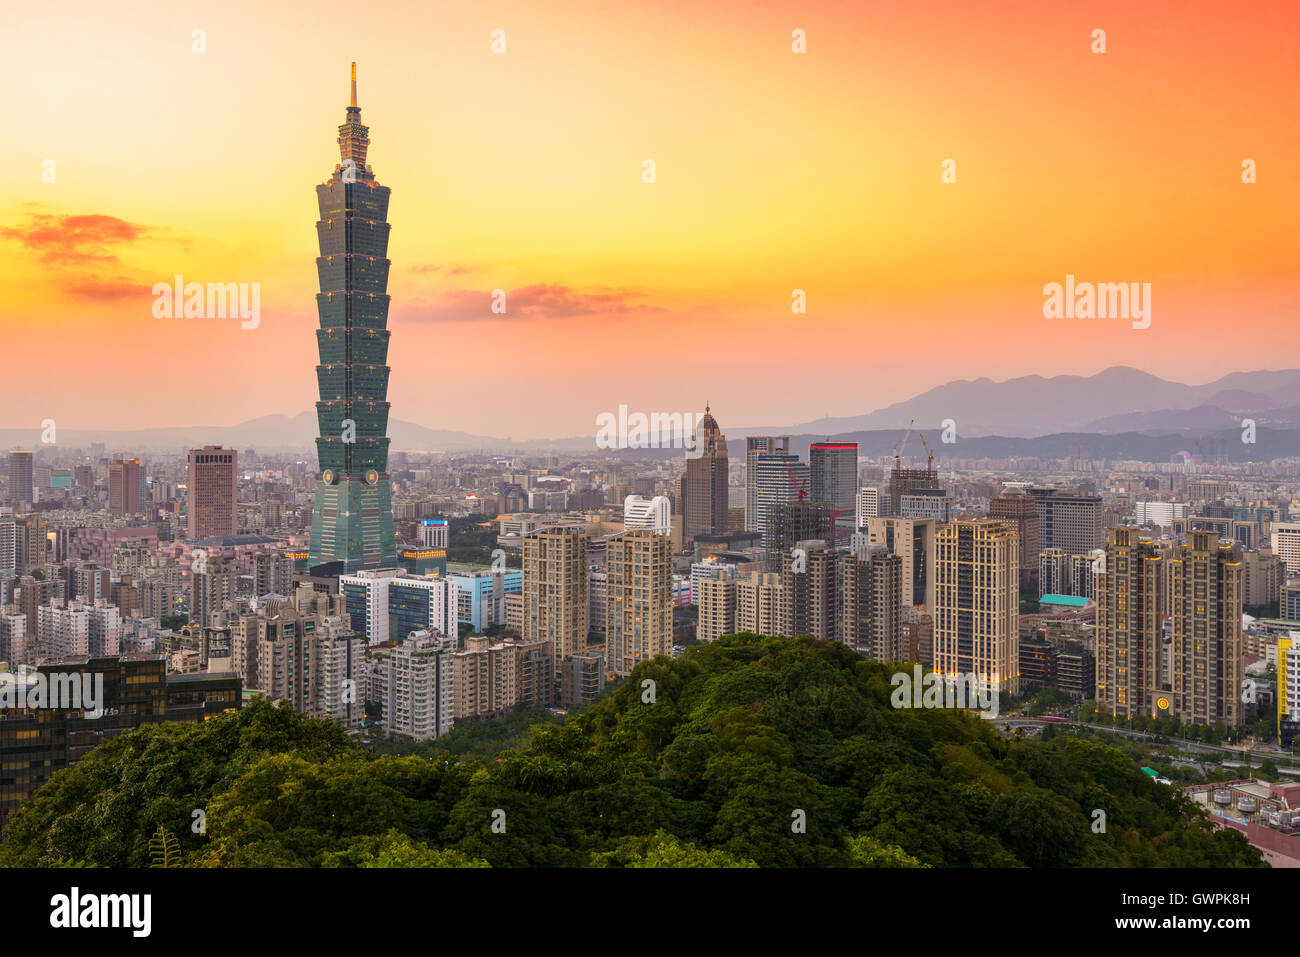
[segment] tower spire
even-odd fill
[[[354,108],[357,107],[357,92],[356,69],[356,62],[352,60],[351,67],[351,99],[350,106]]]

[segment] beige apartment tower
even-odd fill
[[[989,519],[952,521],[936,537],[936,593],[934,635],[934,667],[942,676],[975,675],[981,687],[1014,694],[1019,693],[1019,589],[1020,567],[1019,540],[1013,523]]]
[[[1222,543],[1215,533],[1194,530],[1168,566],[1173,585],[1172,630],[1172,703],[1176,715],[1182,722],[1234,728],[1244,723],[1242,703],[1242,568],[1230,545]]]
[[[630,674],[637,664],[660,655],[671,656],[673,647],[672,560],[670,539],[650,529],[639,529],[607,538],[606,551],[606,671],[620,677]]]
[[[1158,700],[1170,674],[1169,650],[1164,641],[1163,622],[1169,607],[1166,591],[1169,552],[1150,540],[1142,540],[1138,528],[1112,527],[1097,570],[1096,689],[1098,705],[1104,713],[1124,719],[1140,716],[1149,717],[1159,714]]]
[[[523,638],[529,642],[550,642],[558,685],[562,663],[567,656],[586,653],[588,629],[587,562],[588,538],[585,524],[560,524],[543,528],[523,538]]]

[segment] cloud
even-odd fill
[[[660,312],[660,308],[630,301],[644,295],[638,290],[621,290],[599,287],[593,291],[581,292],[559,284],[538,283],[505,292],[505,314],[493,312],[494,290],[454,290],[440,295],[431,304],[417,303],[406,314],[411,318],[421,318],[432,321],[559,319],[590,315],[619,315]]]
[[[25,226],[0,227],[0,237],[17,241],[26,248],[39,252],[41,261],[53,264],[83,264],[93,262],[117,262],[117,257],[112,251],[113,247],[133,242],[147,232],[147,228],[112,216],[93,214],[62,216],[33,213]]]
[[[72,297],[103,301],[109,301],[140,296],[147,296],[151,294],[152,286],[130,282],[124,276],[111,279],[92,277],[68,287],[68,292]]]
[[[420,274],[443,272],[445,269],[445,275],[450,276],[455,276],[467,274],[475,270],[475,267],[467,266],[418,265],[413,267],[413,271]]]

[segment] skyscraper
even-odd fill
[[[746,441],[745,531],[757,531],[761,533],[764,529],[759,523],[758,490],[758,461],[760,455],[770,454],[789,455],[789,437],[749,436]]]
[[[945,676],[974,675],[979,688],[1019,694],[1019,541],[1013,524],[995,519],[953,521],[937,535],[937,578],[934,641],[936,671]]]
[[[236,511],[237,493],[237,452],[217,446],[207,446],[189,452],[187,482],[188,537],[192,540],[235,535],[237,531]]]
[[[341,563],[343,573],[395,564],[396,548],[387,463],[388,379],[388,306],[387,283],[390,261],[386,256],[390,227],[387,218],[390,189],[379,185],[366,161],[369,140],[356,99],[355,62],[352,66],[352,99],[338,137],[341,159],[329,181],[316,187],[320,217],[317,227],[320,255],[317,260],[320,289],[317,299],[320,327],[317,333],[320,364],[316,367],[319,387],[317,449],[320,468],[313,509],[309,564],[313,566]]]
[[[706,412],[696,431],[692,454],[688,456],[685,471],[681,483],[683,527],[682,531],[683,545],[689,544],[696,535],[721,534],[727,532],[728,488],[728,456],[726,439],[706,404]]]
[[[1038,505],[1035,500],[1021,492],[998,495],[990,499],[988,513],[990,518],[998,518],[1014,522],[1020,541],[1020,553],[1021,559],[1020,574],[1022,583],[1028,583],[1039,573],[1039,523]]]
[[[761,453],[757,456],[754,475],[756,511],[754,531],[761,533],[763,547],[772,548],[771,515],[777,507],[784,504],[801,502],[807,498],[810,479],[809,467],[796,456],[785,452]],[[775,572],[780,564],[778,560],[772,567]]]
[[[1164,557],[1152,541],[1142,539],[1138,528],[1118,527],[1110,530],[1101,569],[1097,577],[1096,682],[1097,705],[1103,712],[1124,719],[1155,715],[1158,692],[1167,687],[1166,675],[1171,673],[1171,651],[1163,639],[1163,621],[1168,612],[1164,586],[1167,573]]]
[[[1167,570],[1172,577],[1172,702],[1175,715],[1185,723],[1217,724],[1231,728],[1244,724],[1242,701],[1242,569],[1229,544],[1224,543],[1212,532],[1192,531],[1188,543],[1176,550]]]
[[[33,503],[33,453],[29,451],[10,451],[8,458],[8,499],[14,503],[29,504]]]
[[[582,655],[586,650],[588,629],[587,568],[588,533],[582,524],[557,524],[532,533],[523,539],[523,637],[526,642],[550,642],[556,676],[560,675],[564,659],[572,655]]]
[[[1038,511],[1039,549],[1059,548],[1072,555],[1084,554],[1105,545],[1105,533],[1102,522],[1102,501],[1100,496],[1049,487],[1032,487],[1027,492],[1035,500]]]
[[[143,475],[142,465],[138,459],[112,461],[109,467],[109,510],[112,515],[126,516],[140,513]]]
[[[809,457],[811,483],[810,494],[813,499],[829,505],[840,517],[855,516],[855,497],[857,486],[858,442],[834,442],[828,441],[811,443]]]
[[[605,665],[607,672],[622,677],[630,674],[637,665],[661,655],[672,657],[673,639],[672,574],[673,566],[669,539],[651,529],[642,528],[608,537],[606,551],[606,652]]]

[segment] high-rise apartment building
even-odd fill
[[[693,587],[697,605],[697,616],[696,639],[702,642],[712,642],[725,635],[736,633],[737,596],[736,581],[729,571],[722,570],[717,577],[702,578]]]
[[[190,621],[204,627],[211,625],[213,613],[222,611],[227,600],[233,600],[237,594],[239,573],[236,560],[229,554],[220,555],[206,554],[196,559],[192,569]]]
[[[1232,547],[1210,532],[1194,531],[1168,564],[1173,581],[1172,630],[1172,700],[1174,714],[1184,723],[1215,724],[1234,729],[1244,723],[1242,703],[1242,569]]]
[[[258,597],[273,594],[289,597],[293,591],[293,579],[294,559],[282,549],[277,551],[256,553],[252,558],[254,585],[254,595]]]
[[[1153,542],[1142,538],[1138,528],[1118,527],[1111,529],[1097,577],[1096,680],[1097,705],[1106,713],[1124,719],[1157,715],[1160,692],[1167,689],[1172,672],[1172,651],[1165,639],[1163,622],[1169,610],[1165,587],[1168,559]]]
[[[109,496],[108,503],[110,513],[117,516],[126,516],[138,514],[142,511],[143,468],[139,459],[114,460],[109,466]]]
[[[979,688],[1019,694],[1019,541],[1013,525],[996,519],[953,521],[936,535],[936,593],[934,637],[935,670],[945,676],[974,675]]]
[[[900,556],[891,554],[884,546],[869,546],[852,554],[840,555],[838,561],[838,621],[837,639],[873,660],[882,661],[910,660],[904,653],[902,619],[902,594],[903,562]]]
[[[370,137],[356,102],[355,62],[352,75],[352,99],[337,139],[341,159],[329,181],[316,187],[320,219],[316,225],[320,252],[317,262],[320,291],[316,298],[320,326],[317,337],[320,364],[316,368],[320,397],[316,406],[319,430],[317,448],[320,471],[313,505],[309,565],[326,565],[346,572],[392,566],[397,558],[388,464],[388,317],[390,297],[387,293],[390,189],[378,184],[366,161]]]
[[[735,584],[735,633],[747,632],[760,635],[777,636],[790,636],[793,619],[793,606],[791,589],[782,580],[782,575],[775,573],[761,573],[756,571],[747,579],[738,580]]]
[[[760,517],[758,495],[758,464],[760,455],[772,455],[789,456],[789,437],[757,436],[746,437],[745,510],[745,518],[744,531],[763,532],[764,528]]]
[[[812,499],[830,506],[833,512],[842,517],[856,516],[856,502],[858,462],[858,442],[835,442],[827,441],[811,443],[809,454],[810,485],[809,494]]]
[[[17,526],[12,514],[0,514],[0,576],[11,576],[17,573]]]
[[[726,440],[708,406],[695,434],[693,445],[688,453],[685,472],[682,477],[680,488],[683,545],[687,545],[698,535],[722,534],[728,531],[728,457]]]
[[[587,581],[588,575],[588,537],[586,526],[574,523],[553,525],[534,532],[523,539],[523,639],[529,642],[548,642],[552,651],[555,674],[559,676],[564,658],[586,653],[588,629]]]
[[[189,540],[198,540],[236,535],[237,531],[237,452],[217,446],[206,446],[201,449],[190,450],[188,456],[187,479],[187,532]]]
[[[454,725],[454,692],[455,642],[424,632],[417,632],[406,642],[396,647],[388,658],[383,717],[388,735],[403,734],[418,740],[428,740],[448,733]]]
[[[8,453],[8,500],[16,504],[29,505],[33,503],[33,452],[15,450]]]
[[[834,513],[831,506],[805,499],[771,505],[766,509],[767,533],[764,538],[768,571],[780,571],[788,565],[794,546],[803,541],[818,540],[833,544],[835,534]]]
[[[672,555],[670,542],[666,537],[649,529],[639,529],[607,538],[605,567],[606,581],[606,670],[617,678],[630,674],[637,664],[661,655],[671,657],[673,649]]]
[[[935,567],[936,559],[936,520],[932,518],[907,518],[895,516],[869,517],[866,524],[866,545],[881,546],[902,559],[902,586],[901,599],[904,606],[932,611],[935,605],[936,583]]]

